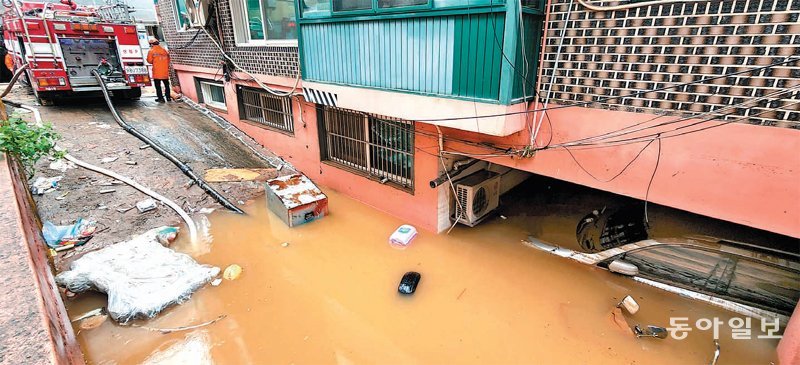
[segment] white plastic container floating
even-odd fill
[[[390,243],[397,245],[406,246],[412,241],[417,234],[417,230],[413,226],[409,225],[400,225],[392,234],[389,239]]]

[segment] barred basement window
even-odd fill
[[[227,110],[226,99],[225,101],[224,85],[201,80],[198,80],[202,102],[208,106],[224,110]]]
[[[279,97],[262,90],[247,87],[239,86],[240,118],[273,129],[286,132],[293,134],[294,128],[291,99],[290,97]]]
[[[354,172],[380,181],[384,183],[389,183],[409,192],[413,192],[414,152],[414,122],[402,121],[337,108],[318,106],[321,156],[323,160],[346,168]]]

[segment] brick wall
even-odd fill
[[[551,0],[551,4],[541,81],[543,95],[548,88],[571,3],[571,13],[567,22],[553,88],[553,101],[561,103],[589,102],[605,96],[617,96],[744,70],[785,60],[789,56],[800,57],[800,0],[719,0],[682,2],[608,12],[589,11],[574,0]],[[723,78],[703,84],[593,104],[590,107],[675,115],[694,115],[741,102],[800,84],[800,62],[755,73]],[[800,128],[800,105],[789,105],[800,101],[800,93],[795,91],[785,100],[773,102],[761,101],[755,109],[739,108],[725,118],[730,120],[747,117],[740,122],[762,125]],[[590,1],[595,5],[627,4],[631,1]]]
[[[236,62],[240,66],[254,74],[295,77],[299,69],[298,54],[298,47],[281,47],[271,46],[249,47],[239,47],[235,45],[231,13],[228,0],[215,0],[216,7],[214,19],[210,20],[209,31],[216,36],[218,28],[221,29],[223,46],[225,50]],[[158,0],[157,8],[164,34],[169,46],[173,63],[178,64],[219,69],[222,56],[206,34],[200,34],[190,46],[184,47],[190,43],[195,35],[196,30],[178,31],[176,21],[175,0]]]

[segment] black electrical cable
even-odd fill
[[[669,135],[663,135],[666,133],[674,132],[678,130],[677,128],[670,131],[662,132],[631,138],[615,141],[584,145],[581,149],[601,148],[618,146],[643,142],[649,140],[649,137],[658,136],[662,139],[677,137],[719,127],[761,115],[773,111],[771,110],[764,110],[764,111],[754,114],[730,120],[725,120],[717,124],[697,129]],[[687,125],[681,128],[686,128],[704,123],[707,123],[719,118],[717,117]],[[787,106],[791,106],[800,105],[800,101],[786,105]],[[756,107],[751,107],[751,109]]]
[[[736,119],[722,121],[721,124],[671,135],[664,135],[664,134],[706,123],[719,119],[732,113],[720,116],[717,116],[689,124],[667,131],[663,131],[652,134],[618,140],[584,144],[579,146],[608,145],[606,144],[620,145],[632,143],[637,143],[648,140],[652,137],[657,136],[662,136],[659,138],[670,138],[698,132],[746,119],[758,116],[773,111],[771,110],[764,110],[764,111],[751,115],[744,116]],[[798,102],[787,105],[787,106],[791,106],[800,104],[800,100]],[[760,106],[753,106],[746,109],[750,110]],[[685,120],[694,119],[692,118],[685,118]],[[788,98],[781,98],[780,100],[784,100]]]
[[[695,81],[684,83],[666,86],[658,88],[640,91],[624,95],[603,97],[596,100],[544,108],[533,109],[524,111],[492,114],[479,116],[453,117],[448,118],[416,119],[420,122],[436,122],[451,121],[487,118],[492,118],[516,115],[525,114],[541,111],[562,109],[589,105],[604,102],[609,100],[620,99],[656,92],[684,87],[733,76],[759,71],[777,66],[783,65],[800,61],[800,57],[792,58],[788,57],[783,61],[777,62],[770,64],[722,75],[714,76]]]
[[[578,160],[571,150],[567,147],[561,147],[566,150],[570,156],[581,170],[598,182],[607,183],[613,181],[624,173],[641,155],[656,139],[652,139],[639,151],[633,159],[629,162],[616,174],[608,180],[603,180],[598,178],[593,174],[586,169]]]
[[[504,51],[503,46],[494,30],[497,28],[493,14],[488,14],[493,26],[491,32],[496,45],[502,56],[512,69],[516,75],[520,77],[523,81],[523,82],[532,87],[534,100],[538,100],[541,96],[538,91],[537,86],[533,84],[530,80],[515,67],[514,62],[512,62]],[[548,122],[550,133],[548,141],[545,146],[549,146],[552,142],[553,136],[552,122],[546,109],[543,111]],[[495,0],[490,0],[490,8],[494,5],[493,2]],[[525,125],[528,126],[527,117]],[[528,98],[524,95],[522,95],[524,99]]]
[[[244,214],[244,212],[229,201],[201,178],[196,175],[190,167],[159,145],[141,133],[131,126],[123,119],[114,106],[105,82],[99,73],[94,69],[92,73],[98,81],[108,106],[116,122],[127,132],[133,135],[149,145],[156,151],[162,155],[174,164],[187,176],[191,179],[202,189],[224,207],[239,214]]]
[[[774,67],[778,65],[796,61],[800,58],[789,60],[768,65],[753,69],[750,69],[704,79],[684,84],[674,85],[657,89],[643,91],[625,96],[626,97],[636,94],[648,93],[665,89],[674,88],[705,82],[724,77],[728,77],[737,74],[742,74],[748,72],[752,72],[758,69],[764,69]],[[452,141],[480,147],[486,147],[501,151],[507,152],[509,156],[518,154],[514,150],[524,145],[505,144],[501,143],[483,144],[468,140],[451,137],[443,136],[443,138]],[[422,135],[438,138],[437,135],[409,129],[401,126],[400,129],[413,132]],[[614,131],[606,132],[606,134],[614,133],[643,124],[658,118],[658,117],[646,121]],[[555,107],[557,109],[575,106],[574,104]],[[547,146],[535,149],[537,150],[550,149],[549,143]],[[507,146],[511,148],[504,149],[496,146]],[[583,139],[597,138],[597,136],[586,137]],[[757,75],[750,75],[744,79],[755,77]],[[611,97],[605,99],[619,98],[623,96]],[[543,109],[538,109],[546,111],[554,108],[547,108]],[[341,111],[332,108],[328,110]],[[685,119],[693,119],[696,117],[689,117]],[[571,143],[576,141],[563,142],[566,143]],[[708,120],[713,120],[718,118],[712,118]],[[513,114],[522,114],[520,112]],[[467,119],[473,118],[469,116]],[[551,131],[551,139],[552,137],[552,129]],[[593,142],[591,145],[597,144]]]
[[[191,39],[184,44],[179,46],[171,47],[170,50],[179,50],[184,49],[190,47],[194,44],[201,33],[203,33],[200,29],[196,29],[195,33]],[[209,24],[209,22],[214,15],[215,11],[215,1],[211,1],[208,6],[209,12],[207,18],[206,16],[205,24]]]
[[[645,223],[649,225],[648,208],[649,195],[652,184],[660,163],[661,153],[662,148],[661,137],[657,135],[656,139],[658,140],[658,150],[656,162],[651,176],[647,186],[646,193],[644,201],[644,211]]]
[[[556,146],[569,145],[576,146],[600,142],[611,138],[615,138],[651,129],[678,123],[684,121],[696,119],[700,116],[708,114],[718,114],[714,117],[707,119],[707,121],[714,120],[723,117],[731,116],[739,111],[738,109],[747,103],[752,103],[755,99],[757,104],[745,109],[749,110],[753,108],[762,107],[758,104],[763,101],[767,101],[766,108],[773,102],[786,99],[785,97],[772,100],[768,100],[769,97],[775,97],[782,94],[797,92],[795,88],[800,88],[799,85],[752,99],[737,104],[727,105],[711,111],[685,117],[670,121],[664,122],[640,129],[617,134],[613,133],[621,132],[628,129],[645,124],[651,121],[661,118],[662,116],[655,117],[617,130],[608,132],[598,135],[561,143]],[[726,113],[720,113],[721,110],[734,108],[732,112]],[[680,127],[676,129],[684,128]]]
[[[195,42],[198,37],[202,32],[200,30],[196,30],[195,33],[191,39],[184,44],[179,46],[170,47],[170,50],[179,50],[187,48],[192,46]]]

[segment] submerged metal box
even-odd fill
[[[328,201],[326,195],[312,182],[305,176],[301,174],[295,174],[272,179],[267,181],[265,187],[267,198],[267,208],[274,213],[290,227],[297,226],[323,217],[328,214]]]

